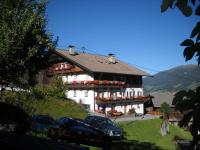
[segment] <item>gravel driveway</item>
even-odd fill
[[[140,120],[155,119],[161,117],[159,116],[147,114],[143,115],[145,116],[141,116],[129,115],[125,115],[117,117],[109,117],[110,119],[116,122],[125,121],[129,121]],[[105,115],[103,114],[98,113],[94,112],[91,112],[90,115],[104,116],[105,118]]]

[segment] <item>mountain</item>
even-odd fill
[[[147,77],[143,79],[144,89],[144,91],[148,93],[151,92],[172,92],[176,92],[180,90],[184,90],[193,89],[198,86],[200,86],[200,67],[199,67],[196,65],[183,65],[164,71],[160,72],[156,74],[152,77]]]

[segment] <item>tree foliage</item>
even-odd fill
[[[183,117],[179,124],[180,127],[186,127],[190,126],[190,131],[193,137],[192,143],[191,145],[191,149],[196,149],[197,144],[200,140],[200,110],[200,87],[198,87],[194,90],[191,90],[187,91],[183,90],[176,93],[173,102],[174,106],[175,104],[175,109],[178,110],[183,113]],[[195,55],[197,58],[198,65],[200,65],[200,22],[197,22],[191,33],[190,38],[189,38],[185,40],[181,43],[181,46],[185,46],[184,52],[183,53],[183,57],[184,55],[186,61],[191,60]],[[187,17],[191,16],[194,12],[195,15],[200,16],[200,5],[199,1],[195,0],[163,0],[161,6],[161,12],[165,12],[168,8],[172,8],[176,7]]]
[[[194,57],[198,57],[197,58],[198,65],[200,65],[200,22],[197,22],[197,23],[193,29],[191,33],[190,38],[187,39],[182,42],[181,45],[185,47],[183,54],[183,57],[184,55],[186,61],[190,60]],[[161,6],[161,12],[163,12],[167,11],[168,8],[173,8],[177,7],[182,13],[184,15],[187,17],[191,16],[193,13],[197,16],[200,16],[200,5],[198,1],[196,0],[163,0]]]
[[[169,123],[168,119],[170,114],[171,114],[171,109],[168,103],[165,102],[161,104],[160,110],[163,114],[163,120],[160,127],[160,131],[162,136],[168,135],[166,134],[169,133]]]
[[[193,137],[193,146],[197,144],[200,139],[200,133],[199,135],[200,129],[200,115],[199,117],[200,109],[200,87],[197,87],[195,90],[191,90],[187,91],[183,90],[175,94],[175,99],[174,97],[173,104],[175,105],[175,109],[179,110],[180,112],[184,114],[182,120],[179,122],[179,126],[182,127],[188,127],[190,124],[190,130]],[[190,123],[191,121],[191,125]]]
[[[0,67],[0,80],[1,84],[8,84],[12,83],[19,86],[24,83],[28,83],[32,84],[33,75],[39,70],[43,68],[47,65],[47,61],[49,54],[49,50],[55,48],[56,41],[52,41],[52,35],[46,31],[46,27],[47,19],[46,21],[45,11],[47,2],[36,1],[32,0],[1,0],[0,3]]]
[[[64,84],[60,78],[61,77],[55,76],[51,84],[47,85],[38,85],[32,88],[31,91],[32,95],[37,99],[44,99],[44,97],[49,97],[60,98],[62,98],[60,99],[65,98],[65,92],[67,88],[66,84]]]
[[[168,103],[165,102],[161,104],[160,110],[164,115],[165,116],[169,116],[171,112],[171,109]]]

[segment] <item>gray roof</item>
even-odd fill
[[[82,68],[86,69],[92,72],[96,72],[111,73],[121,74],[132,75],[136,75],[147,76],[151,75],[135,67],[129,65],[117,59],[115,64],[109,63],[108,58],[105,56],[97,55],[86,53],[79,53],[76,55],[70,55],[68,51],[59,49],[56,49],[56,53],[69,60],[73,62]]]
[[[175,107],[172,105],[173,97],[174,99],[174,94],[169,92],[155,92],[150,94],[154,97],[152,100],[154,107],[160,107],[162,103],[166,102],[168,104],[172,107]]]

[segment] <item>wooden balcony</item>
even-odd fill
[[[99,89],[119,89],[123,88],[123,86],[117,85],[101,85],[89,84],[91,85],[87,84],[89,85],[82,84],[78,84],[76,85],[72,84],[68,84],[67,87],[70,91],[70,89],[73,90],[79,90],[88,89],[86,90],[92,89],[90,90]]]
[[[125,84],[125,82],[119,81],[115,81],[99,80],[94,80],[92,81],[73,81],[69,83],[65,83],[67,84],[67,88],[69,89],[76,90],[81,89],[79,90],[86,89],[119,89],[131,87],[137,88],[141,88],[142,86],[143,85],[135,84]]]
[[[124,97],[126,98],[118,97],[109,97],[105,98],[99,97],[95,97],[96,103],[98,105],[113,104],[132,104],[137,103],[143,101],[143,102],[148,100],[151,98],[148,96],[139,96],[135,97]]]
[[[84,72],[82,69],[76,66],[71,66],[70,64],[70,66],[65,68],[55,67],[50,67],[47,72],[47,75],[52,76],[53,75],[64,74],[77,73]]]

